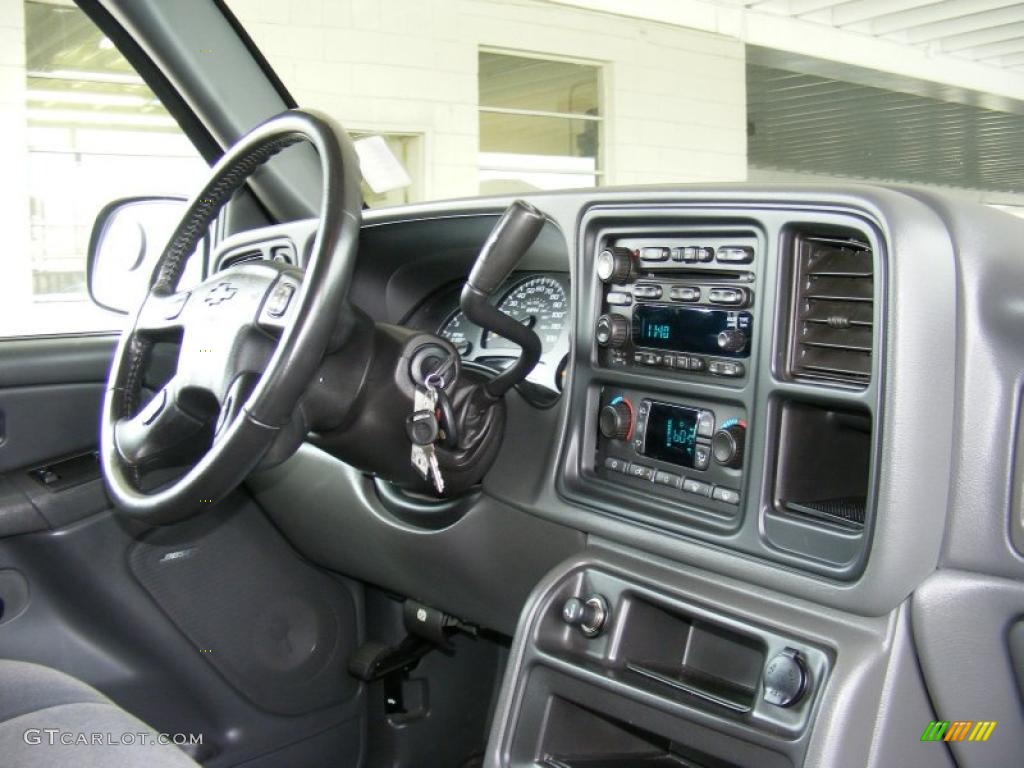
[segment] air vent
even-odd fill
[[[795,255],[793,317],[788,369],[791,377],[865,386],[870,381],[873,346],[874,290],[873,253],[865,241],[852,236],[799,235],[796,239]]]
[[[264,258],[264,254],[262,250],[258,249],[252,250],[244,250],[235,252],[228,255],[223,258],[220,264],[220,269],[224,269],[244,263],[259,261]]]

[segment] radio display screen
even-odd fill
[[[648,457],[689,468],[694,466],[697,427],[699,411],[694,409],[656,402],[651,404],[647,420],[642,454]]]
[[[751,312],[697,307],[679,307],[654,304],[639,304],[634,311],[632,326],[633,341],[636,346],[678,352],[686,352],[724,357],[749,357],[749,344],[737,351],[723,350],[717,341],[721,331],[738,330],[750,337],[752,333],[752,317]]]

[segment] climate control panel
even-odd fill
[[[633,390],[607,388],[601,392],[599,409],[595,417],[597,438],[594,468],[598,475],[617,483],[623,483],[693,505],[710,507],[717,510],[734,510],[740,505],[747,426],[746,417],[740,407],[689,400],[683,402]]]

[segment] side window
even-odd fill
[[[93,306],[86,289],[86,254],[93,221],[102,207],[114,199],[139,195],[190,195],[204,179],[208,167],[167,111],[115,47],[80,9],[66,2],[30,0],[22,3],[23,17],[14,19],[12,43],[20,36],[25,45],[0,51],[0,106],[5,137],[0,155],[7,179],[0,201],[6,204],[2,286],[0,290],[0,337],[117,330],[124,317]]]

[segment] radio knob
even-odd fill
[[[603,407],[599,416],[599,429],[604,437],[611,440],[625,440],[630,436],[633,426],[633,415],[631,407],[623,400],[619,400]]]
[[[601,316],[597,322],[595,330],[595,336],[598,344],[603,347],[618,348],[624,346],[629,335],[629,323],[627,319],[618,315],[605,314]]]
[[[717,431],[712,438],[712,453],[717,463],[730,468],[738,468],[742,467],[745,449],[745,436],[746,428],[741,422],[734,422]]]
[[[747,346],[748,338],[744,332],[734,329],[722,330],[718,335],[717,340],[719,348],[727,352],[740,352]]]
[[[633,253],[629,249],[622,247],[605,248],[598,254],[596,262],[596,272],[600,280],[605,283],[622,284],[626,283],[633,272]]]

